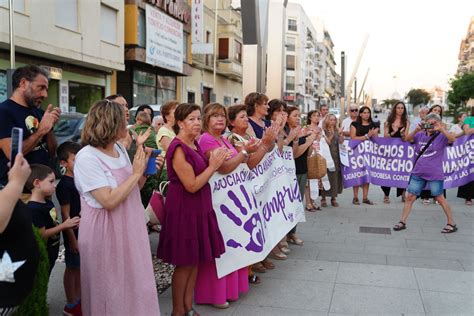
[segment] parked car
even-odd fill
[[[59,145],[67,141],[79,142],[81,137],[81,133],[84,126],[86,115],[81,113],[71,112],[66,113],[62,113],[59,120],[55,125],[53,131],[56,137],[58,145]]]
[[[330,113],[335,115],[338,120],[340,116],[340,110],[336,108],[329,108],[329,113]]]
[[[135,118],[136,112],[139,106],[136,106],[130,109],[129,108],[129,113],[130,117],[129,120],[129,124],[133,125],[135,122]],[[160,112],[161,106],[162,105],[155,104],[154,105],[150,105],[150,106],[153,110],[153,117],[161,115],[161,110]]]

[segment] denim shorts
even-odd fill
[[[80,255],[77,253],[75,253],[66,248],[65,251],[65,261],[66,267],[71,268],[79,268],[80,266]]]
[[[443,189],[444,181],[442,180],[426,180],[420,177],[415,175],[411,175],[407,189],[408,192],[417,196],[421,196],[421,192],[425,187],[427,184],[429,188],[433,197],[435,197],[439,196],[443,194]]]

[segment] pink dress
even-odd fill
[[[79,246],[81,258],[81,277],[82,309],[83,315],[160,315],[149,241],[143,214],[144,212],[138,186],[136,186],[125,200],[113,210],[100,209],[92,207],[81,197],[81,218],[79,240]],[[128,179],[132,174],[132,168],[129,162],[125,167],[118,169],[109,169],[105,163],[101,162],[104,167],[110,171],[119,185]]]
[[[248,268],[246,267],[233,272],[220,279],[217,278],[217,274],[215,261],[199,264],[198,273],[194,295],[195,302],[198,304],[223,304],[227,301],[235,301],[239,299],[239,294],[248,292],[249,287],[248,278]],[[223,146],[214,137],[207,133],[204,133],[198,142],[204,154],[208,151]],[[232,157],[238,154],[237,150],[222,136],[221,139],[227,148],[231,149],[233,153]]]

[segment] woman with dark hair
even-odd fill
[[[271,125],[271,121],[264,119],[268,114],[269,105],[268,104],[268,98],[265,94],[256,92],[252,92],[245,97],[244,103],[247,107],[247,113],[249,120],[250,126],[248,132],[251,135],[261,139],[263,135],[264,130]]]
[[[299,187],[301,198],[303,201],[305,194],[308,168],[307,163],[307,156],[312,145],[317,136],[317,131],[308,131],[304,134],[300,135],[300,137],[291,141],[288,145],[292,147],[294,159],[295,159],[296,175]],[[294,106],[289,106],[286,110],[288,114],[287,126],[286,130],[289,134],[291,130],[300,130],[300,112],[298,108]],[[287,235],[287,242],[301,246],[305,243],[296,234],[296,225]]]
[[[400,101],[393,105],[392,109],[384,125],[384,137],[389,137],[400,138],[404,140],[408,133],[410,125],[406,108],[404,102]],[[390,202],[389,196],[391,189],[390,187],[381,186],[382,190],[384,193],[384,203],[389,204]],[[402,195],[402,202],[406,201],[405,200],[405,188],[397,188],[397,197]]]
[[[174,114],[175,120],[174,130],[177,135],[169,145],[166,160],[170,182],[165,203],[166,214],[160,235],[157,256],[166,262],[176,266],[172,279],[172,287],[173,315],[199,315],[192,307],[194,289],[198,271],[198,265],[206,263],[212,263],[226,251],[222,235],[219,229],[216,215],[212,205],[211,189],[208,181],[224,162],[228,154],[226,150],[221,148],[214,150],[207,158],[196,140],[201,132],[201,109],[199,105],[183,103],[177,106]]]
[[[379,127],[372,121],[371,114],[371,109],[366,106],[362,106],[359,111],[356,121],[351,123],[351,132],[350,130],[351,139],[356,140],[362,140],[360,141],[370,140],[370,138],[378,135],[379,131]],[[363,198],[362,202],[369,205],[375,205],[372,201],[368,199],[369,183],[367,183],[362,185],[363,191]],[[360,205],[358,197],[359,186],[354,186],[353,191],[354,195],[352,203],[355,205]]]

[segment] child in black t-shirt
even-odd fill
[[[51,273],[58,255],[60,240],[59,233],[63,230],[75,227],[79,224],[79,217],[69,218],[59,225],[58,221],[55,206],[49,198],[53,195],[56,185],[54,171],[48,166],[36,164],[31,164],[31,173],[26,183],[25,188],[31,192],[31,197],[27,205],[28,209],[31,211],[33,224],[39,228],[41,235],[47,243],[47,249],[50,266],[49,273]]]
[[[57,154],[61,167],[64,172],[56,190],[56,194],[61,208],[61,212],[63,220],[80,216],[80,211],[81,207],[79,194],[75,186],[73,173],[75,157],[81,147],[78,143],[68,141],[60,145],[57,150]],[[64,307],[64,315],[73,315],[80,314],[76,311],[80,309],[80,260],[78,246],[78,228],[67,229],[62,232],[65,249],[65,257],[66,267],[63,282],[67,303]]]

